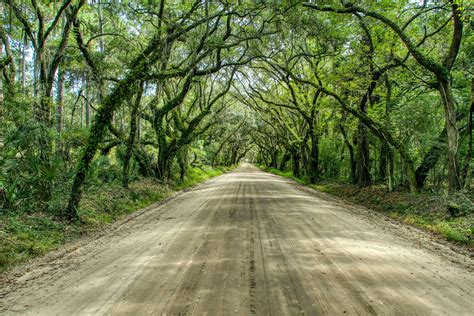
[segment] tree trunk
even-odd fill
[[[368,133],[367,128],[363,122],[359,122],[358,129],[357,152],[357,184],[361,187],[369,186],[371,184],[370,165],[369,148]]]
[[[380,156],[378,165],[377,180],[380,182],[385,182],[387,178],[388,159],[389,151],[390,149],[388,144],[387,143],[382,141],[380,147]]]
[[[392,148],[388,147],[387,160],[387,177],[389,193],[393,191],[394,167],[394,160]]]
[[[179,153],[178,156],[178,163],[180,171],[180,181],[184,181],[186,175],[188,163],[188,152],[187,148],[182,148]]]
[[[406,173],[407,178],[410,186],[410,192],[414,193],[418,191],[419,189],[416,183],[416,177],[415,172],[413,166],[413,162],[410,160],[406,158],[404,158],[403,161],[404,165],[404,169]]]
[[[137,82],[148,63],[141,60],[134,63],[135,66],[127,75],[102,102],[102,104],[94,118],[94,121],[89,132],[88,140],[79,160],[67,208],[65,212],[66,217],[71,221],[77,219],[78,215],[77,211],[82,194],[82,185],[85,180],[91,162],[96,152],[99,145],[106,133],[111,123],[112,117],[114,112],[128,96],[132,94]]]
[[[310,169],[310,159],[311,151],[308,145],[309,144],[303,143],[305,144],[302,144],[299,150],[300,151],[301,163],[301,167],[302,165],[304,171],[305,172],[301,171],[301,174],[306,174],[308,177],[309,178],[311,172]]]
[[[353,184],[357,183],[357,163],[355,159],[355,157],[354,150],[352,146],[348,146],[350,159],[350,173],[351,183]]]
[[[451,192],[458,191],[461,187],[461,183],[459,175],[458,156],[458,145],[459,139],[458,130],[456,124],[456,116],[454,100],[451,87],[449,80],[442,77],[438,77],[439,89],[443,103],[445,112],[446,124],[448,151],[448,191]]]
[[[170,157],[170,156],[166,154],[163,154],[158,156],[158,160],[156,166],[156,175],[157,179],[162,181],[166,181],[170,178],[171,174],[172,163],[174,159],[174,156]]]
[[[124,159],[123,172],[122,183],[123,187],[128,188],[129,180],[129,176],[130,162],[133,148],[136,136],[137,128],[137,121],[139,110],[139,108],[143,92],[143,82],[142,82],[136,96],[135,102],[133,103],[130,120],[130,128],[127,146],[126,153]]]
[[[429,172],[433,169],[441,156],[446,152],[447,148],[447,130],[446,125],[439,135],[436,141],[424,156],[422,161],[419,166],[416,170],[416,175],[418,186],[423,189],[427,177]],[[459,121],[463,119],[468,114],[465,112],[457,112],[457,120]],[[468,132],[467,130],[467,135],[472,135]]]
[[[300,176],[300,155],[297,150],[294,150],[292,154],[292,169],[293,175],[297,178],[301,177]]]
[[[318,179],[319,159],[319,136],[315,130],[314,132],[314,127],[312,127],[311,135],[311,148],[309,160],[309,175],[308,173],[310,183],[316,183],[317,179]]]

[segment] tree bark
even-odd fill
[[[389,145],[385,142],[381,142],[380,147],[380,156],[378,165],[377,180],[381,182],[385,182],[387,178],[388,157]]]
[[[388,188],[389,192],[392,192],[393,190],[394,182],[393,184],[394,178],[394,157],[392,149],[389,147],[388,146],[387,161],[387,176]]]
[[[178,163],[180,171],[180,181],[184,181],[187,172],[188,160],[188,149],[185,147],[180,150],[178,154]]]
[[[293,175],[297,178],[299,178],[301,174],[300,173],[300,158],[301,160],[300,154],[299,154],[297,149],[293,149],[292,152],[292,169]]]
[[[141,82],[140,87],[137,93],[135,101],[132,106],[130,121],[130,128],[127,146],[126,153],[124,158],[123,171],[122,183],[123,187],[128,188],[129,182],[129,175],[130,163],[132,155],[133,148],[135,141],[137,129],[137,121],[141,99],[143,94],[144,84],[145,83]]]
[[[452,89],[449,80],[442,77],[438,77],[439,85],[439,91],[444,105],[446,125],[448,149],[448,191],[453,192],[458,191],[461,187],[461,180],[459,175],[458,156],[458,148],[459,136],[456,121],[456,114],[454,100],[452,93]]]
[[[315,184],[318,178],[319,160],[319,136],[317,132],[314,127],[313,125],[310,132],[312,134],[310,135],[311,139],[311,147],[309,161],[309,175],[308,173],[310,183]]]
[[[371,185],[370,164],[370,153],[369,148],[368,133],[367,128],[363,122],[361,121],[358,126],[357,139],[358,137],[357,144],[357,182],[358,186],[363,187]]]
[[[157,179],[162,181],[166,181],[170,178],[173,161],[174,161],[175,155],[172,151],[173,150],[163,148],[163,151],[160,147],[160,153],[159,153],[156,165],[156,175]]]

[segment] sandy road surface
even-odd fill
[[[2,314],[20,313],[50,315],[125,314],[259,315],[378,314],[431,314],[468,315],[474,312],[474,278],[471,269],[449,262],[442,256],[386,228],[392,224],[376,217],[370,219],[352,208],[311,193],[282,178],[262,172],[251,166],[246,165],[178,196],[165,204],[145,211],[92,241],[75,247],[32,267],[30,271],[15,280],[14,289],[1,298]]]

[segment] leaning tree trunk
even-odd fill
[[[78,164],[76,173],[72,187],[68,205],[65,214],[69,220],[73,220],[77,219],[78,215],[77,211],[82,194],[82,185],[84,182],[92,160],[111,123],[112,117],[115,110],[129,95],[133,94],[137,82],[146,66],[144,62],[140,62],[128,75],[125,79],[121,81],[109,95],[105,97],[93,120],[92,125],[90,129],[87,143],[83,150]]]
[[[126,98],[133,94],[137,84],[152,64],[158,60],[161,56],[160,52],[157,48],[162,44],[162,39],[155,36],[138,57],[130,63],[131,68],[126,75],[115,87],[112,92],[100,100],[101,105],[93,119],[87,142],[83,150],[78,164],[65,214],[69,220],[75,220],[78,216],[77,210],[82,196],[82,187],[94,156],[111,123],[114,111],[119,107]]]

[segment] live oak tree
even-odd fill
[[[155,110],[153,121],[155,130],[157,130],[162,147],[159,153],[157,175],[161,178],[166,177],[168,161],[174,153],[174,146],[166,146],[162,140],[166,137],[160,128],[163,119],[166,114],[181,104],[190,88],[194,77],[212,74],[227,66],[234,66],[245,63],[241,60],[223,61],[223,50],[228,50],[234,48],[244,41],[254,39],[262,35],[266,22],[264,20],[261,27],[250,31],[248,35],[242,34],[242,28],[239,28],[240,33],[232,34],[232,16],[238,16],[239,12],[231,6],[221,5],[203,4],[197,2],[175,20],[169,21],[169,29],[165,32],[158,26],[147,46],[129,65],[129,70],[124,79],[120,80],[109,94],[102,100],[90,132],[87,144],[83,151],[75,177],[66,213],[69,219],[77,218],[77,209],[80,201],[82,186],[91,162],[111,122],[113,112],[120,106],[124,99],[135,93],[133,88],[139,80],[163,80],[182,77],[184,82],[176,95],[168,100],[162,107]],[[194,51],[190,51],[183,66],[183,61],[178,60],[176,64],[171,64],[168,60],[172,52],[173,45],[194,31],[201,31],[202,35],[194,37],[198,39]],[[163,22],[165,8],[162,4],[158,13],[158,22]],[[210,45],[211,40],[215,40],[215,33],[219,41]],[[157,69],[149,72],[148,69],[158,64]],[[185,130],[184,135],[190,132]]]
[[[327,6],[321,6],[311,3],[305,3],[304,6],[313,9],[321,11],[328,11],[343,14],[360,14],[380,21],[396,34],[406,47],[411,56],[423,67],[429,71],[436,79],[436,87],[439,91],[444,108],[448,143],[448,190],[455,191],[459,189],[461,184],[459,173],[458,156],[458,147],[459,137],[456,117],[455,102],[451,83],[452,69],[460,49],[463,31],[463,12],[459,2],[454,0],[451,0],[446,4],[439,6],[435,4],[434,9],[424,1],[418,12],[411,16],[407,21],[402,24],[388,16],[379,12],[347,2],[343,7]],[[406,29],[420,16],[435,9],[442,9],[447,6],[449,10],[449,14],[447,18],[447,23],[441,20],[439,24],[435,30],[428,33],[426,28],[420,32],[421,39],[416,42]],[[447,42],[449,48],[441,52],[441,58],[438,60],[432,57],[432,55],[425,51],[422,46],[426,39],[439,31],[447,25],[449,23],[452,28],[451,36],[446,38]]]

